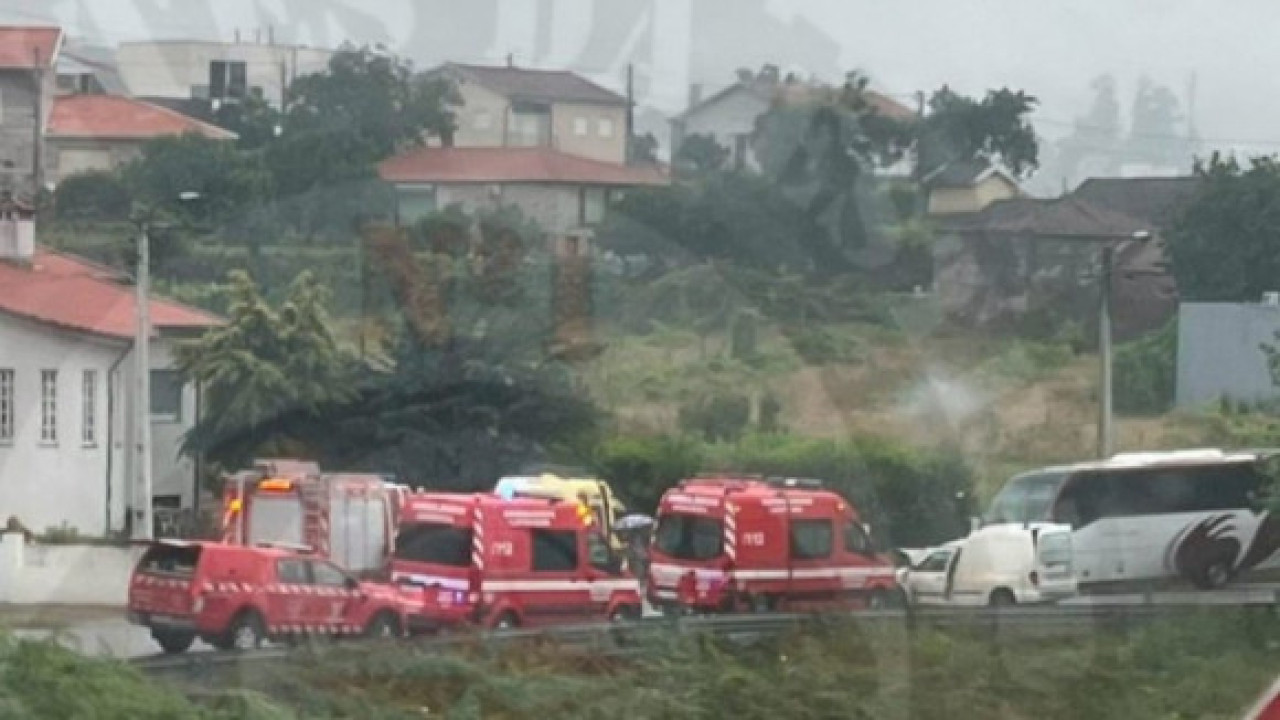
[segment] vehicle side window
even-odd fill
[[[311,565],[313,576],[313,583],[319,585],[340,587],[345,586],[348,576],[341,570],[333,564],[325,562],[312,562]]]
[[[931,554],[922,561],[917,569],[922,572],[944,572],[952,554],[948,551],[940,551]]]
[[[571,531],[561,531],[535,529],[531,531],[532,547],[532,570],[536,572],[563,572],[577,570],[578,562],[577,532]]]
[[[310,579],[306,562],[301,560],[287,559],[277,561],[277,575],[279,582],[293,584],[310,584]]]
[[[791,525],[791,558],[801,560],[829,558],[833,549],[833,528],[830,520],[792,520]]]
[[[863,527],[858,522],[848,522],[844,528],[844,546],[846,551],[860,554],[869,554],[872,550],[872,544]]]
[[[611,548],[599,532],[588,532],[586,538],[590,564],[595,568],[616,575],[619,571],[619,564],[615,558]]]

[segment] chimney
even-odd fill
[[[12,194],[6,191],[0,194],[0,260],[25,264],[30,264],[34,256],[35,216],[34,209],[29,205],[13,198]]]
[[[691,108],[695,107],[702,102],[704,89],[702,83],[694,83],[689,86],[688,106]]]

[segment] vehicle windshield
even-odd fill
[[[984,524],[1017,523],[1044,521],[1050,520],[1052,506],[1066,477],[1066,473],[1054,472],[1047,472],[1016,477],[1008,482],[1002,490],[996,495],[983,519]]]
[[[654,534],[654,546],[660,553],[674,559],[699,561],[716,559],[723,554],[723,525],[721,521],[711,518],[680,514],[667,514],[659,518]]]
[[[399,560],[457,567],[469,567],[472,562],[472,532],[469,528],[435,523],[411,523],[401,527],[395,543],[394,559]]]
[[[258,493],[250,495],[247,511],[247,535],[249,544],[280,543],[298,546],[304,544],[304,511],[301,499],[293,495],[278,495]]]

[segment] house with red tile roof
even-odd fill
[[[159,105],[124,96],[99,94],[73,94],[54,97],[45,133],[48,159],[46,172],[50,182],[56,183],[67,177],[91,171],[110,171],[138,157],[145,142],[164,136],[195,134],[217,140],[234,140],[237,136],[232,132]]]
[[[15,517],[37,533],[55,527],[70,527],[87,536],[106,536],[128,528],[128,518],[143,502],[133,490],[140,465],[134,365],[135,310],[134,289],[128,278],[86,260],[31,245],[29,206],[0,200],[0,521]],[[160,297],[150,301],[152,335],[150,412],[152,435],[153,502],[156,507],[191,508],[196,500],[196,462],[180,453],[181,441],[199,413],[198,390],[182,381],[173,367],[173,345],[223,322],[216,316]]]
[[[587,159],[547,147],[419,147],[382,162],[378,170],[383,180],[394,185],[397,191],[397,223],[410,224],[435,211],[456,204],[469,212],[500,205],[515,205],[551,235],[559,236],[589,229],[601,221],[612,197],[629,188],[667,184],[667,175],[654,165],[631,165]]]
[[[9,191],[26,198],[33,197],[36,187],[43,183],[40,135],[50,110],[48,100],[54,95],[57,74],[53,71],[63,42],[62,31],[56,27],[22,26],[0,26],[0,145],[0,191]]]

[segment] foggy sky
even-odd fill
[[[1280,49],[1272,38],[1280,22],[1280,3],[1263,0],[965,0],[439,0],[0,0],[0,21],[30,23],[42,18],[59,22],[72,34],[108,42],[149,37],[229,38],[237,27],[249,38],[255,26],[275,25],[277,37],[321,45],[380,41],[426,65],[444,60],[497,61],[513,51],[521,64],[570,65],[601,82],[620,89],[626,60],[639,60],[641,99],[668,112],[681,109],[690,81],[715,86],[730,82],[734,68],[771,61],[834,81],[845,68],[869,71],[877,87],[908,100],[912,92],[947,85],[968,93],[1005,85],[1026,90],[1042,99],[1037,128],[1048,137],[1061,136],[1090,103],[1089,81],[1101,73],[1113,73],[1119,84],[1121,104],[1127,114],[1140,75],[1172,87],[1184,103],[1192,71],[1197,75],[1196,119],[1200,134],[1212,144],[1256,152],[1280,152],[1280,82],[1274,68],[1280,65]],[[654,27],[662,27],[660,42],[653,38]]]

